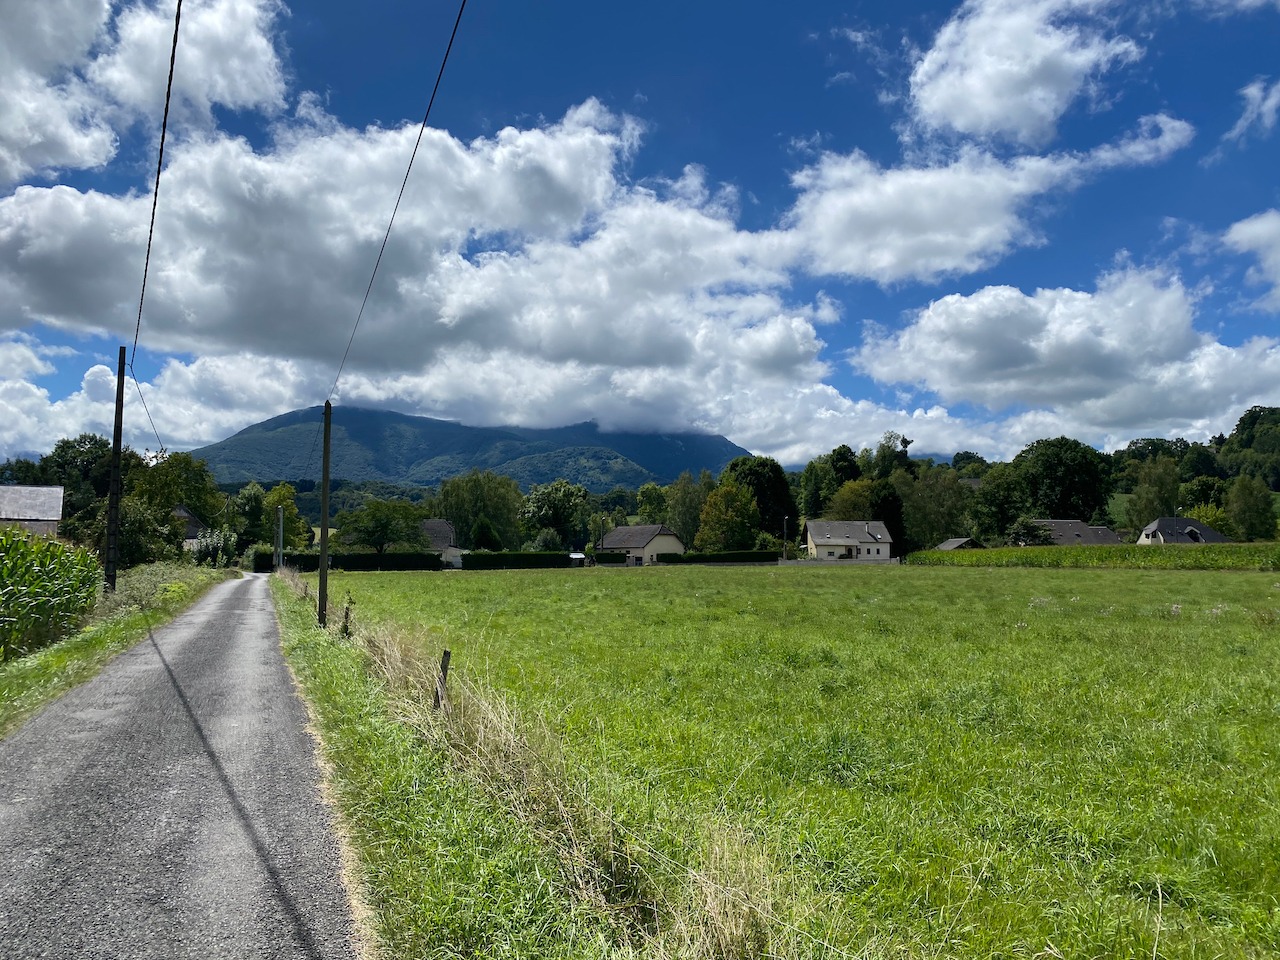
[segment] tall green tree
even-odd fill
[[[775,536],[783,535],[783,517],[797,518],[798,513],[785,472],[777,461],[770,457],[756,456],[737,457],[727,465],[721,476],[721,486],[727,478],[749,491],[757,507],[760,529]]]
[[[814,518],[821,516],[831,499],[844,481],[837,480],[837,475],[826,454],[810,460],[800,475],[797,508],[802,516]]]
[[[1012,524],[1031,509],[1026,482],[1021,472],[1011,464],[999,463],[992,465],[983,476],[969,503],[969,517],[970,535],[986,544],[1003,543]]]
[[[1250,541],[1275,539],[1277,530],[1277,520],[1270,491],[1261,478],[1242,474],[1233,481],[1227,498],[1226,513],[1241,538]]]
[[[666,500],[666,495],[662,487],[653,482],[647,482],[640,487],[637,494],[638,508],[638,523],[643,524],[659,524],[665,522],[668,506]]]
[[[412,546],[420,545],[422,541],[422,512],[417,506],[405,500],[371,500],[359,509],[341,512],[335,520],[339,541],[352,545],[369,547],[380,555],[396,544]]]
[[[822,519],[839,521],[871,520],[873,481],[867,478],[845,482],[830,499]]]
[[[590,495],[586,488],[563,479],[558,479],[550,483],[533,486],[525,497],[520,510],[520,517],[525,535],[529,540],[536,540],[544,530],[552,530],[560,546],[575,546],[585,542],[590,514]],[[551,542],[543,538],[544,543]]]
[[[1131,529],[1140,531],[1148,524],[1157,518],[1175,516],[1178,508],[1181,488],[1179,481],[1178,462],[1170,456],[1160,456],[1154,459],[1139,463],[1136,472],[1137,481],[1126,509],[1127,524]]]
[[[700,485],[696,482],[689,471],[683,471],[677,480],[666,488],[666,498],[667,510],[666,523],[688,548],[694,544],[698,532],[701,512],[707,496]]]
[[[1024,479],[1032,513],[1036,519],[1077,519],[1089,522],[1097,515],[1105,514],[1112,488],[1108,458],[1093,447],[1068,437],[1062,437],[1035,441],[1016,456],[1012,463]]]
[[[743,550],[751,549],[755,542],[760,523],[759,511],[751,491],[727,476],[707,498],[701,514],[699,530],[694,543],[695,549],[704,552]]]
[[[922,465],[915,477],[905,471],[896,471],[890,478],[903,504],[906,541],[898,546],[901,552],[930,548],[965,531],[967,508],[973,491],[960,481],[955,470],[946,466]]]
[[[261,542],[274,543],[277,507],[281,508],[282,512],[284,536],[284,547],[288,549],[299,549],[307,546],[313,537],[310,523],[301,515],[297,503],[297,492],[292,484],[285,482],[277,484],[263,496],[263,531],[267,535]]]
[[[438,499],[440,512],[451,522],[464,548],[481,548],[475,540],[477,531],[484,532],[486,543],[486,549],[516,549],[521,543],[520,511],[523,499],[515,480],[489,471],[472,470],[467,474],[445,480],[441,485]]]

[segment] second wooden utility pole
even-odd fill
[[[324,407],[321,499],[318,609],[318,622],[321,627],[327,626],[328,554],[330,457],[330,444],[332,407],[331,402],[327,400]]]

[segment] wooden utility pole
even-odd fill
[[[106,533],[105,587],[108,592],[114,592],[116,588],[119,553],[119,538],[120,504],[122,483],[121,472],[122,432],[124,393],[124,380],[126,360],[126,347],[121,345],[119,349],[111,467],[109,485]]]
[[[324,627],[327,623],[329,497],[330,475],[330,447],[332,404],[327,399],[324,408],[322,465],[320,546],[319,567],[318,618],[319,626]]]

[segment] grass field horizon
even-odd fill
[[[533,825],[539,843],[563,860],[562,831],[606,844],[615,886],[571,914],[631,912],[643,955],[691,955],[662,937],[680,925],[700,956],[1261,957],[1280,951],[1280,683],[1280,586],[1273,572],[781,567],[718,569],[684,568],[451,574],[333,574],[329,596],[353,599],[357,628],[427,669],[448,646],[464,712],[491,709],[524,756],[486,767],[448,741],[462,736],[412,708],[412,686],[393,709],[514,820]],[[687,930],[719,910],[714,935]]]

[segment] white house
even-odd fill
[[[809,557],[820,560],[847,560],[862,563],[893,563],[892,539],[884,523],[880,521],[828,521],[812,520],[807,523],[806,539]]]
[[[682,554],[686,552],[686,547],[677,535],[666,525],[651,525],[622,526],[609,531],[602,540],[601,547],[602,552],[625,552],[627,556],[627,565],[636,566],[655,563],[659,554],[670,553]]]

